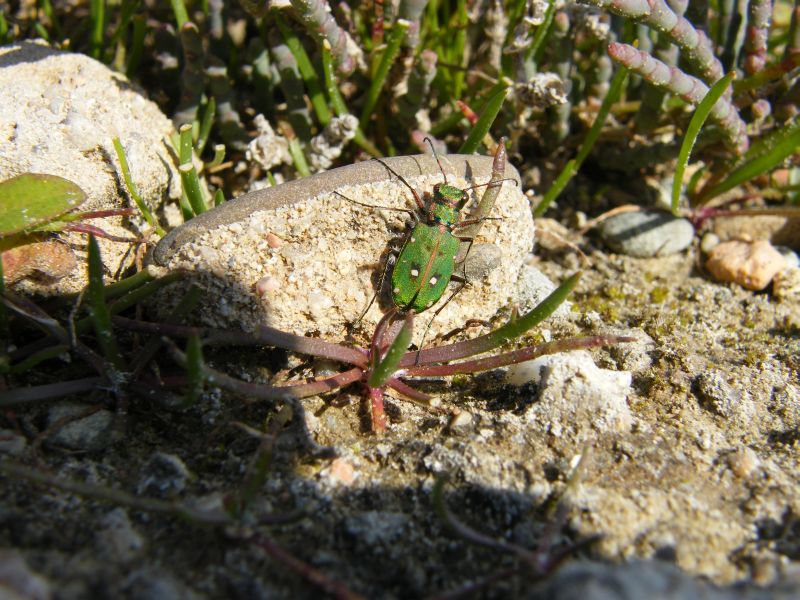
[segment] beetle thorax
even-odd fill
[[[432,221],[446,225],[449,229],[458,222],[458,213],[467,201],[467,194],[462,189],[446,184],[437,184],[434,188],[434,193],[433,202],[430,211]]]

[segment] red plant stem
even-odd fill
[[[93,225],[86,223],[70,223],[64,226],[63,230],[79,233],[91,234],[97,237],[101,237],[112,241],[124,243],[134,243],[142,241],[140,238],[128,238],[114,235],[106,232],[102,229]]]
[[[111,319],[116,325],[129,330],[185,338],[195,335],[201,338],[205,346],[244,345],[264,345],[275,346],[290,351],[326,358],[360,367],[367,367],[367,357],[362,350],[334,344],[318,339],[290,334],[264,325],[254,334],[217,329],[140,321],[115,316]]]
[[[326,593],[338,599],[345,600],[356,600],[362,597],[348,589],[344,584],[330,578],[323,573],[290,553],[268,537],[261,535],[255,535],[251,541],[259,547],[268,555]]]
[[[295,397],[301,398],[324,393],[343,387],[359,380],[363,375],[364,371],[357,367],[332,376],[308,382],[286,382],[274,387],[279,388],[289,388],[296,394]]]
[[[383,397],[383,388],[368,388],[368,394],[370,401],[372,424],[372,430],[377,433],[383,433],[386,428],[386,424]]]
[[[433,397],[417,390],[406,384],[402,381],[396,378],[392,378],[388,380],[387,385],[402,395],[412,400],[426,404],[430,403]]]
[[[470,124],[475,125],[477,122],[479,117],[466,103],[460,100],[457,100],[456,103],[464,116],[470,123]]]
[[[534,359],[540,356],[569,351],[638,341],[637,339],[628,336],[602,335],[555,341],[517,350],[490,357],[446,365],[425,365],[406,368],[406,374],[410,376],[445,376],[472,373],[493,369]]]

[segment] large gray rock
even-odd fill
[[[217,326],[237,326],[249,331],[264,323],[297,334],[312,332],[334,339],[343,336],[346,325],[359,317],[377,288],[386,256],[392,243],[400,244],[409,226],[407,212],[374,208],[416,209],[410,190],[379,161],[367,161],[247,194],[210,211],[174,230],[155,248],[154,261],[172,269],[189,269],[206,292],[200,314],[204,322]],[[528,202],[517,185],[505,182],[488,220],[484,221],[475,243],[493,243],[500,251],[496,267],[480,279],[472,281],[434,318],[428,337],[461,326],[469,319],[488,319],[514,298],[516,285],[525,257],[533,250],[534,226]],[[382,160],[420,192],[428,192],[444,179],[433,156],[419,155]],[[440,157],[450,183],[464,188],[490,181],[492,157],[451,155]],[[381,317],[383,312],[375,302],[363,321],[368,331]],[[431,314],[443,304],[443,300],[417,320],[416,337],[420,337]],[[508,165],[505,176],[520,181],[516,170]],[[470,193],[477,202],[485,188],[481,187]],[[176,301],[177,293],[167,299],[167,307]],[[472,203],[463,212],[466,218]]]
[[[28,41],[0,48],[0,181],[28,172],[57,175],[73,181],[86,192],[88,199],[79,210],[89,211],[129,207],[127,195],[120,195],[121,174],[112,141],[117,136],[126,152],[133,179],[143,200],[152,207],[159,206],[166,198],[180,198],[180,180],[164,141],[173,130],[172,123],[155,104],[140,94],[124,76],[86,55],[67,53],[50,47],[43,42]],[[43,284],[21,282],[22,290],[52,294],[74,292],[82,289],[86,282],[84,255],[85,235],[63,235],[79,259],[73,272],[55,283]],[[117,273],[121,262],[132,255],[129,243],[99,239],[106,272]],[[130,239],[137,236],[137,218],[132,219],[134,226],[116,217],[88,221],[111,234]]]

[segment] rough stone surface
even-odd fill
[[[10,549],[0,548],[0,598],[11,600],[49,600],[52,596],[49,582],[45,578],[31,570],[22,556],[15,551]]]
[[[664,256],[682,251],[690,245],[694,237],[694,228],[688,220],[674,217],[668,213],[636,211],[624,213],[608,218],[600,224],[599,231],[604,240],[614,251],[636,257],[645,257]]]
[[[98,552],[109,560],[124,564],[129,563],[141,556],[144,550],[144,541],[142,537],[136,530],[130,520],[126,511],[121,508],[116,508],[105,515],[101,521],[101,526],[95,537]]]
[[[525,413],[525,418],[533,425],[557,437],[575,432],[581,436],[586,434],[581,415],[590,416],[591,427],[599,431],[627,431],[634,421],[626,401],[631,386],[631,373],[606,370],[597,368],[588,352],[577,351],[544,357],[509,367],[508,382],[518,384],[529,381],[539,384],[539,393]]]
[[[716,280],[724,282],[734,282],[750,290],[762,290],[770,283],[775,275],[785,267],[785,259],[768,241],[760,240],[749,242],[736,240],[721,243],[712,250],[706,263],[706,267]]]
[[[521,269],[517,282],[515,295],[517,311],[521,314],[531,310],[541,302],[556,289],[557,285],[532,265],[524,264]],[[565,318],[569,315],[572,304],[567,300],[559,306],[550,318],[559,320]]]
[[[752,587],[735,590],[722,590],[687,576],[672,564],[658,561],[649,562],[633,561],[628,564],[613,566],[595,562],[576,562],[562,568],[551,578],[536,586],[525,595],[526,600],[641,600],[645,599],[670,600],[769,600],[788,600],[794,597],[794,590],[787,586],[781,590],[767,591]]]
[[[755,409],[744,391],[736,389],[728,383],[722,373],[716,370],[710,370],[699,375],[697,383],[698,391],[706,406],[715,413],[721,416],[745,422],[749,421],[755,414]]]
[[[408,188],[375,160],[331,171],[250,194],[211,210],[163,239],[155,253],[155,260],[171,268],[184,268],[193,271],[206,292],[200,314],[205,323],[217,326],[235,326],[251,331],[263,323],[297,334],[313,332],[330,339],[342,338],[348,323],[354,322],[365,309],[378,285],[390,247],[400,248],[410,223],[406,212],[378,208],[412,209],[416,206]],[[450,331],[470,319],[488,319],[510,302],[523,261],[533,248],[533,224],[528,202],[517,186],[505,182],[489,219],[483,222],[475,244],[493,243],[501,251],[499,265],[485,276],[470,282],[433,320],[428,335]],[[427,194],[443,179],[435,160],[430,155],[385,159],[385,163],[404,176],[411,186]],[[450,184],[465,187],[489,181],[492,157],[441,156]],[[390,301],[386,284],[381,303],[375,302],[362,322],[370,333]],[[465,217],[483,194],[484,188],[477,188],[464,212]],[[180,296],[170,291],[164,306],[170,306]],[[509,165],[505,176],[518,179],[516,171]],[[421,338],[424,327],[416,327],[416,340]]]
[[[775,215],[750,216],[732,217],[719,218],[714,220],[713,229],[722,241],[727,241],[739,239],[760,240],[768,240],[775,245],[784,245],[800,251],[800,218],[794,218]]]
[[[179,178],[163,140],[172,130],[172,124],[155,105],[139,93],[126,78],[85,55],[65,53],[38,42],[23,42],[0,48],[0,181],[25,172],[45,173],[61,176],[76,183],[86,192],[88,199],[79,210],[86,211],[134,206],[126,197],[120,197],[121,175],[111,139],[118,136],[126,152],[133,179],[142,198],[154,208],[168,198],[178,199],[180,192]],[[78,267],[69,276],[48,284],[38,284],[30,281],[20,282],[20,290],[50,294],[79,291],[85,284],[85,235],[62,234],[62,238],[76,251]],[[100,238],[99,242],[107,272],[116,273],[131,245]],[[130,239],[137,236],[139,217],[124,223],[119,217],[89,220],[109,233]]]

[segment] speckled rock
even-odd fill
[[[516,386],[528,380],[539,384],[539,396],[526,410],[525,417],[530,423],[555,436],[577,434],[580,438],[586,435],[586,424],[599,431],[625,431],[630,428],[633,418],[626,402],[631,384],[631,373],[622,371],[611,371],[598,368],[587,351],[577,351],[568,353],[546,356],[510,367],[507,380]],[[580,415],[591,416],[589,420],[581,419]]]
[[[751,290],[762,290],[770,283],[775,275],[784,268],[785,259],[768,241],[760,240],[749,242],[735,240],[719,244],[712,250],[706,263],[706,267],[715,279],[722,282],[733,282]]]
[[[79,210],[87,211],[133,206],[125,196],[120,196],[120,171],[111,139],[118,136],[126,152],[133,179],[142,198],[154,208],[168,198],[177,199],[180,195],[179,177],[163,140],[173,131],[172,123],[155,105],[140,94],[124,76],[85,55],[62,52],[39,42],[26,41],[15,45],[0,47],[0,181],[25,172],[46,173],[60,176],[77,183],[89,197]],[[79,291],[85,284],[85,235],[62,234],[78,258],[76,267],[68,277],[44,284],[24,280],[19,285],[21,290],[49,294]],[[110,233],[128,239],[136,237],[141,220],[137,217],[128,222],[116,217],[88,221]],[[116,273],[131,244],[99,238],[106,271]]]
[[[348,324],[360,317],[376,290],[390,246],[399,247],[408,228],[408,214],[395,210],[380,210],[379,206],[408,210],[415,206],[409,190],[378,161],[367,161],[254,192],[215,208],[170,233],[157,247],[153,257],[160,265],[191,270],[206,293],[198,314],[206,324],[252,330],[264,323],[297,334],[313,332],[327,338],[342,338]],[[511,303],[524,258],[533,250],[533,223],[527,199],[513,183],[504,184],[492,211],[492,219],[483,222],[475,244],[494,244],[499,250],[499,264],[482,278],[472,280],[433,320],[428,336],[452,330],[470,319],[489,319],[503,306]],[[381,159],[420,192],[429,192],[443,177],[433,156],[420,155]],[[451,155],[440,157],[451,184],[466,187],[490,180],[492,157]],[[362,322],[368,332],[390,304],[388,285],[383,288],[382,309],[376,301]],[[162,297],[162,308],[170,308],[180,296],[173,291]],[[419,341],[427,321],[422,315],[414,332]],[[517,171],[508,165],[505,175],[518,181]],[[472,192],[473,203],[480,200],[484,187]],[[464,211],[464,219],[474,205],[470,203]],[[445,297],[457,288],[454,283]]]
[[[667,213],[638,211],[619,214],[609,218],[600,224],[599,231],[604,240],[614,251],[631,256],[643,258],[668,255],[682,251],[690,245],[694,237],[694,228],[687,219],[677,218]]]

